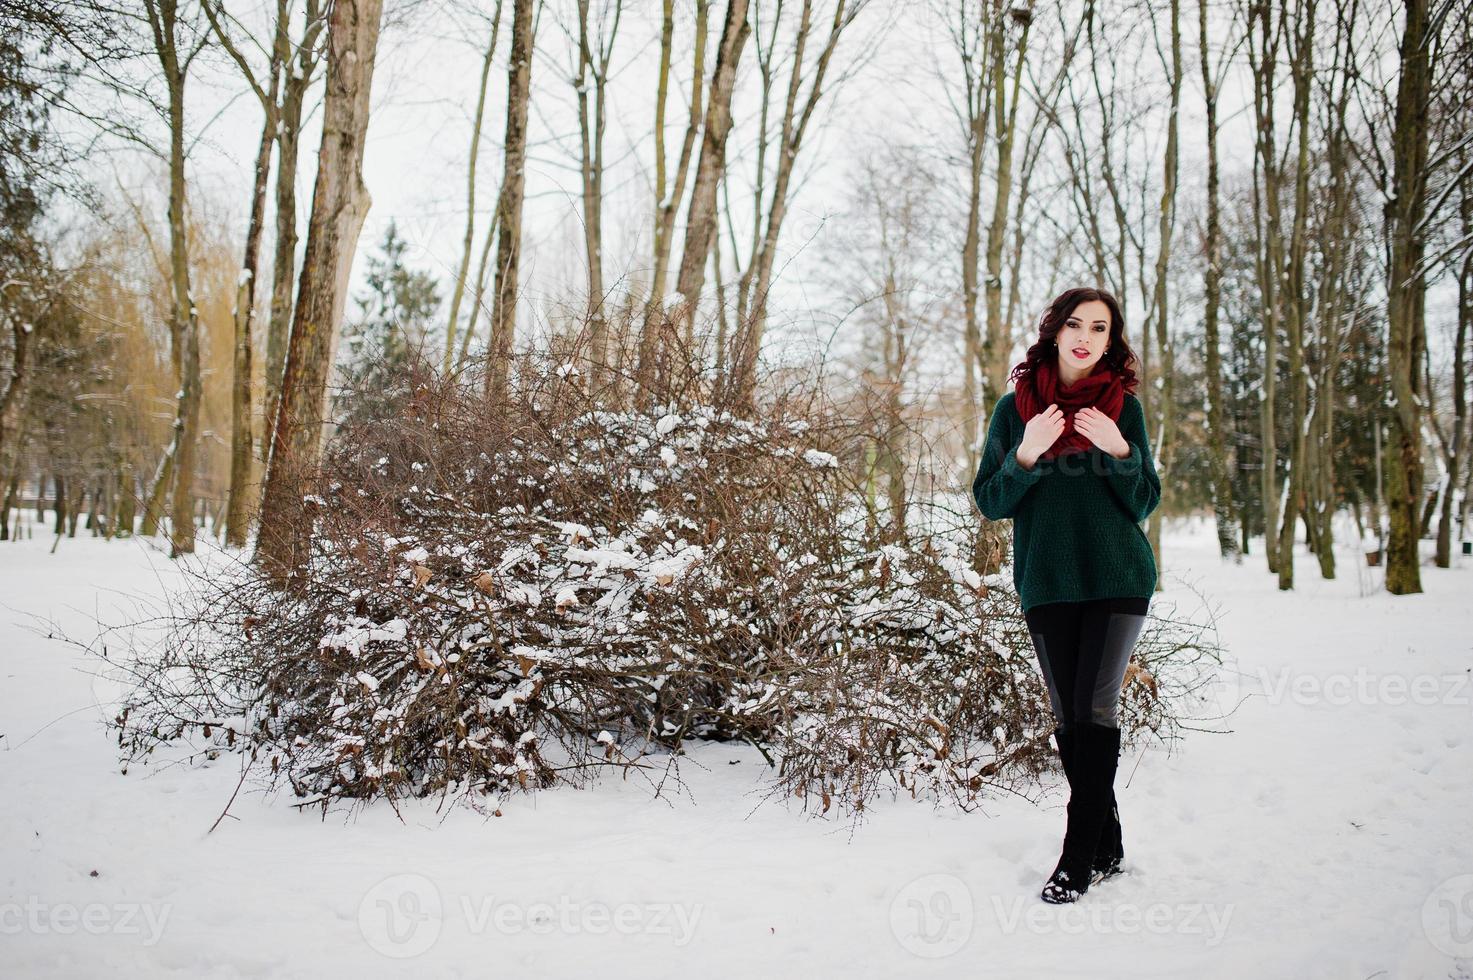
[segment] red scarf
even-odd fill
[[[1095,445],[1088,437],[1073,428],[1074,413],[1092,405],[1117,422],[1124,403],[1124,389],[1122,377],[1099,362],[1091,374],[1066,388],[1059,383],[1057,360],[1047,357],[1032,370],[1018,379],[1015,386],[1015,406],[1024,423],[1054,403],[1064,413],[1065,427],[1055,443],[1039,457],[1047,459],[1087,450]]]

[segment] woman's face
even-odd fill
[[[1056,336],[1058,356],[1061,368],[1069,375],[1080,377],[1090,374],[1108,346],[1110,335],[1110,309],[1103,301],[1090,300],[1079,303],[1068,317]]]

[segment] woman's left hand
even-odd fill
[[[1130,455],[1130,445],[1121,434],[1115,421],[1107,414],[1090,405],[1076,412],[1073,417],[1074,428],[1085,435],[1096,446],[1113,457],[1123,459]]]

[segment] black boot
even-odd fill
[[[1123,848],[1117,802],[1112,787],[1105,822],[1092,867],[1097,880],[1102,880],[1122,873]]]
[[[1117,805],[1112,784],[1105,821],[1092,863],[1092,884],[1120,873],[1123,856],[1122,836]],[[1075,784],[1074,737],[1072,727],[1055,727],[1054,738],[1071,790]]]
[[[1042,900],[1055,904],[1075,901],[1091,884],[1094,860],[1110,807],[1110,796],[1118,764],[1120,729],[1088,722],[1078,722],[1073,725],[1072,752],[1074,771],[1067,811],[1068,819],[1062,854],[1056,867],[1041,893]]]

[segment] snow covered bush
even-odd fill
[[[970,567],[972,513],[908,522],[912,537],[892,535],[868,517],[852,461],[863,456],[862,428],[809,402],[784,402],[756,417],[708,404],[672,404],[614,411],[593,407],[572,372],[549,366],[524,371],[516,396],[492,403],[474,386],[422,376],[400,414],[341,430],[328,448],[319,482],[302,493],[313,515],[312,559],[286,590],[276,588],[248,561],[214,572],[177,628],[139,664],[140,687],[119,717],[119,739],[129,758],[145,758],[163,743],[185,739],[209,752],[242,750],[309,802],[501,792],[583,782],[605,767],[664,768],[688,739],[745,740],[773,763],[772,792],[857,810],[882,790],[974,803],[985,786],[1029,778],[1050,759],[1048,706],[1006,574],[982,578]],[[1170,718],[1162,699],[1138,697],[1131,724],[1158,727]]]

